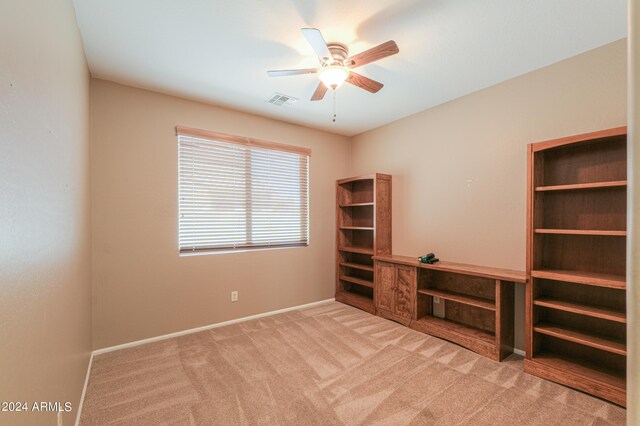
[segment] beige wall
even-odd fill
[[[349,148],[348,138],[256,116],[98,80],[92,80],[92,192],[94,345],[96,349],[333,297],[334,291],[334,252],[335,180],[347,175]],[[310,177],[310,247],[301,248],[180,257],[177,245],[177,145],[174,127],[180,125],[264,139],[311,148]],[[232,290],[239,290],[239,301],[232,303],[229,296]]]
[[[64,424],[73,424],[84,381],[91,349],[90,277],[89,93],[89,77],[71,1],[32,0],[0,0],[0,196],[0,401],[70,401],[74,411],[64,415]],[[0,424],[56,424],[57,413],[9,413],[1,412]]]
[[[395,254],[417,255],[432,251],[447,260],[517,269],[525,269],[526,145],[532,142],[624,125],[626,121],[626,42],[622,40],[605,46],[359,135],[353,138],[351,172],[355,175],[373,171],[393,174],[393,250]],[[524,288],[518,286],[516,297],[516,347],[523,348]]]

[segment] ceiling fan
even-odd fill
[[[329,87],[335,89],[342,85],[345,81],[372,93],[376,93],[382,88],[383,84],[352,71],[353,69],[398,53],[399,49],[395,42],[391,40],[358,54],[350,56],[346,45],[336,42],[326,43],[320,31],[315,28],[302,28],[301,31],[318,56],[320,63],[320,68],[314,68],[287,70],[271,70],[266,73],[271,77],[275,77],[305,74],[317,74],[320,80],[317,88],[310,101],[322,100]]]

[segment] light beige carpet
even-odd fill
[[[82,425],[230,425],[253,424],[278,425],[542,425],[624,425],[626,410],[587,395],[523,373],[521,357],[513,356],[499,364],[451,343],[419,333],[397,324],[336,302],[304,310],[294,311],[97,356],[94,361],[81,420]]]

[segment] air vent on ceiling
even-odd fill
[[[267,102],[277,106],[281,106],[285,105],[288,106],[292,105],[297,102],[298,102],[298,99],[291,96],[286,95],[278,93],[274,93],[267,101]]]

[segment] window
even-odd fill
[[[181,253],[189,253],[207,251],[267,248],[308,245],[309,233],[309,190],[308,175],[310,150],[298,147],[182,127],[177,127],[179,160],[179,249]]]

